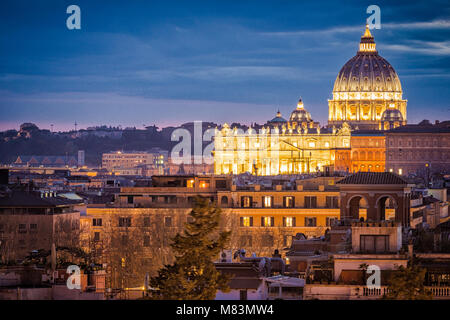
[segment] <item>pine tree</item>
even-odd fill
[[[220,209],[210,204],[208,199],[197,197],[193,209],[189,214],[192,218],[191,222],[186,223],[184,233],[182,234],[178,233],[173,239],[171,246],[175,255],[175,262],[160,269],[157,276],[152,278],[150,283],[153,288],[157,288],[156,293],[152,297],[156,299],[175,300],[210,300],[214,299],[217,291],[221,290],[225,292],[229,291],[228,283],[230,278],[216,270],[213,261],[224,248],[229,239],[231,232],[219,232],[220,215],[221,213]]]
[[[419,266],[410,266],[406,267],[400,266],[392,276],[389,280],[389,284],[388,287],[389,291],[386,297],[387,299],[396,300],[428,300],[432,298],[432,294],[425,289],[424,282],[426,270],[418,267]]]

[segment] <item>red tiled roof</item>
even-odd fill
[[[403,185],[409,183],[399,176],[393,173],[389,172],[358,172],[339,181],[335,184],[401,184]]]

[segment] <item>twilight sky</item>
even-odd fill
[[[288,117],[300,95],[314,119],[326,124],[329,100],[335,78],[343,64],[355,55],[363,32],[368,5],[375,4],[381,7],[381,30],[372,30],[379,54],[388,60],[399,74],[405,97],[408,101],[408,123],[416,123],[423,119],[450,119],[450,5],[449,1],[277,1],[215,1],[73,0],[36,1],[1,0],[0,8],[0,130],[16,128],[23,122],[35,122],[39,127],[61,130],[72,129],[76,120],[79,129],[101,124],[143,127],[143,125],[175,125],[194,120],[222,122],[264,123],[280,109],[284,117]],[[71,3],[81,7],[81,30],[68,30],[66,26],[66,9]]]

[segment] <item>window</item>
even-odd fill
[[[96,242],[100,241],[100,232],[94,232],[94,239],[92,239]]]
[[[127,196],[127,203],[129,204],[133,204],[134,202],[134,197],[132,196]]]
[[[238,299],[243,300],[247,300],[247,290],[240,290],[240,298]]]
[[[150,245],[150,236],[148,235],[144,235],[143,244],[144,247],[149,247]]]
[[[26,225],[27,224],[19,224],[19,233],[25,233],[27,232]]]
[[[252,207],[252,197],[250,196],[244,196],[242,197],[241,198],[241,207],[248,208]]]
[[[273,227],[274,225],[274,217],[261,217],[261,226],[266,227]]]
[[[317,197],[315,196],[305,196],[305,208],[317,208]]]
[[[37,230],[37,224],[30,224],[30,232],[36,232]]]
[[[283,199],[283,206],[286,208],[293,208],[294,206],[294,197],[292,196],[285,196]]]
[[[338,222],[338,218],[334,217],[326,217],[326,226],[330,227],[334,225],[336,222],[337,220]]]
[[[144,217],[143,222],[144,227],[150,227],[150,217]]]
[[[227,187],[227,185],[226,180],[216,180],[216,183],[215,184],[217,189],[226,189]]]
[[[120,218],[119,219],[119,227],[131,227],[131,217],[122,217]]]
[[[305,217],[305,227],[316,227],[317,223],[317,218],[315,217]]]
[[[253,226],[253,217],[240,217],[240,226],[243,227],[249,227]]]
[[[93,222],[93,226],[102,226],[102,219],[100,218],[95,218],[91,221]]]
[[[228,206],[228,197],[226,196],[222,196],[221,199],[221,206]]]
[[[326,196],[326,207],[329,208],[338,208],[338,197],[336,196]]]
[[[209,188],[210,186],[210,184],[208,180],[200,180],[199,185],[200,188]]]
[[[263,199],[263,207],[268,208],[272,207],[273,201],[273,197],[271,196],[264,196]]]
[[[373,253],[382,253],[389,252],[389,236],[387,235],[361,235],[360,238],[360,249],[362,252]]]
[[[296,225],[296,218],[294,217],[283,217],[283,226],[286,227],[295,227]]]
[[[164,217],[164,226],[167,227],[172,227],[172,217],[168,216],[166,217]]]

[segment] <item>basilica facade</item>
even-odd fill
[[[335,81],[333,91],[333,99],[328,101],[329,109],[328,124],[323,127],[313,120],[301,98],[287,120],[278,111],[275,117],[267,122],[258,132],[251,127],[246,133],[236,128],[231,128],[226,124],[216,131],[214,146],[214,174],[240,174],[246,172],[259,175],[298,174],[330,170],[352,172],[364,171],[381,172],[385,171],[385,142],[384,131],[406,125],[406,109],[407,101],[403,99],[400,79],[392,66],[377,53],[375,41],[367,25],[365,31],[361,39],[357,54],[342,67]]]

